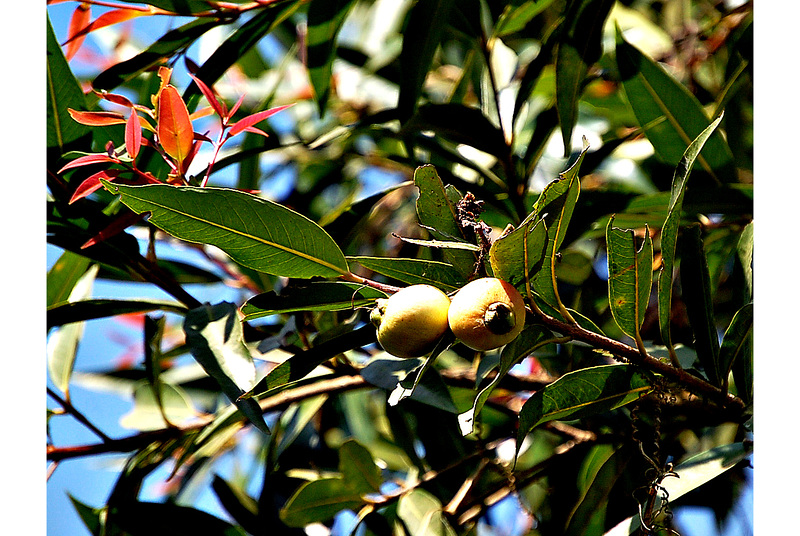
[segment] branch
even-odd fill
[[[732,410],[740,416],[745,408],[744,402],[739,398],[730,394],[700,378],[682,369],[677,368],[633,347],[585,329],[580,326],[567,323],[548,315],[540,310],[534,312],[544,324],[557,332],[562,333],[606,351],[631,363],[642,366],[665,377],[681,385],[694,394],[707,397],[715,401],[724,408]]]

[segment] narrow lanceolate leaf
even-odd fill
[[[191,151],[194,137],[192,125],[188,110],[180,95],[174,86],[168,85],[161,90],[158,99],[158,125],[157,130],[159,143],[167,154],[176,160],[179,165],[183,162]]]
[[[336,49],[337,37],[347,16],[355,4],[355,0],[312,0],[308,8],[307,61],[309,76],[315,95],[318,107],[322,114],[329,96],[333,62],[336,56]]]
[[[335,277],[349,272],[344,255],[332,238],[313,221],[277,203],[249,194],[225,188],[202,188],[165,185],[127,186],[103,182],[104,186],[113,193],[122,195],[122,202],[138,213],[150,212],[150,222],[173,236],[190,242],[210,244],[218,247],[244,266],[269,274],[296,278]]]
[[[670,322],[672,295],[672,283],[678,232],[683,201],[690,173],[701,150],[722,119],[721,115],[705,129],[688,147],[675,171],[673,178],[667,217],[662,228],[661,241],[662,264],[658,276],[658,315],[661,336],[672,357],[674,353],[671,339]]]
[[[458,415],[458,420],[462,435],[466,436],[475,430],[475,418],[480,412],[486,401],[500,381],[507,375],[511,368],[538,348],[546,344],[553,337],[548,329],[543,326],[533,324],[526,327],[515,340],[504,347],[501,354],[499,371],[493,380],[481,389],[475,399],[471,409]]]
[[[85,30],[88,25],[91,18],[91,8],[90,4],[81,3],[76,8],[72,15],[68,29],[68,37],[66,42],[67,46],[65,53],[66,60],[70,60],[75,55],[85,39]]]
[[[185,306],[177,302],[154,300],[131,300],[95,299],[56,304],[47,308],[47,329],[74,322],[134,313],[141,313],[160,310],[183,314],[186,310]]]
[[[681,84],[655,62],[623,39],[621,30],[617,29],[616,57],[626,96],[646,136],[653,146],[657,155],[667,164],[678,166],[687,147],[709,126],[710,122],[700,102]],[[721,134],[717,131],[709,138],[697,160],[707,171],[723,175],[729,173],[733,164],[732,152]]]
[[[336,311],[368,306],[374,303],[376,299],[386,297],[385,293],[376,289],[353,283],[334,281],[321,281],[300,285],[285,288],[279,294],[273,291],[257,295],[251,298],[240,309],[248,321],[266,316],[301,311]]]
[[[446,25],[442,22],[447,21],[451,10],[455,3],[454,0],[421,0],[412,6],[404,33],[402,48],[399,60],[402,73],[397,107],[403,122],[409,119],[416,109],[423,85],[435,53]]]
[[[734,316],[723,337],[720,348],[719,357],[719,366],[720,374],[725,383],[734,363],[738,359],[751,359],[752,345],[750,342],[752,340],[753,326],[753,303],[748,303],[739,310]]]
[[[124,124],[126,120],[123,115],[116,112],[98,111],[81,111],[68,108],[67,110],[71,118],[78,123],[89,126],[106,126],[118,124]]]
[[[72,374],[79,343],[82,337],[84,329],[84,322],[73,322],[62,326],[50,334],[46,345],[48,372],[54,386],[64,393],[68,395],[69,391],[69,384]],[[87,299],[91,296],[94,281],[99,270],[99,265],[93,265],[85,272],[75,284],[69,295],[68,302],[75,302]]]
[[[370,270],[408,284],[429,284],[448,292],[458,290],[468,281],[452,265],[442,262],[419,259],[379,257],[357,257],[348,257],[348,261],[353,261]]]
[[[719,340],[714,318],[710,278],[701,231],[698,225],[692,225],[685,229],[679,242],[679,249],[681,256],[680,276],[683,300],[686,305],[687,314],[694,336],[698,359],[711,383],[721,388],[723,378],[719,366]]]
[[[126,123],[125,136],[125,143],[127,152],[132,159],[136,158],[141,147],[142,139],[141,125],[138,114],[133,109]]]
[[[414,181],[419,190],[419,197],[416,203],[417,211],[420,223],[427,228],[436,230],[435,238],[445,242],[453,241],[453,238],[464,240],[464,234],[457,222],[456,210],[450,196],[433,165],[424,165],[416,169],[414,175]],[[455,267],[463,277],[469,277],[477,258],[473,252],[454,249],[443,249],[444,260]],[[475,245],[462,242],[471,246]]]
[[[556,105],[558,111],[566,156],[570,155],[572,133],[577,120],[578,104],[589,68],[600,59],[602,52],[602,39],[604,23],[615,0],[582,0],[571,3],[565,16],[565,35],[558,45],[556,59]]]
[[[613,227],[614,217],[609,220],[606,230],[609,278],[609,300],[612,314],[617,324],[624,333],[634,339],[639,347],[643,347],[639,330],[643,322],[649,300],[652,284],[653,247],[648,228],[645,226],[645,236],[642,246],[637,248],[634,230]]]
[[[48,15],[46,48],[47,62],[46,68],[47,81],[46,138],[47,148],[58,152],[58,156],[71,149],[89,150],[92,135],[90,129],[74,121],[68,112],[68,108],[79,109],[86,108],[85,97],[80,85],[71,70],[57,41]]]
[[[490,247],[489,258],[494,276],[508,282],[526,292],[531,290],[530,283],[544,266],[548,242],[547,229],[543,221],[535,218],[535,214],[531,214],[517,228],[494,241]]]
[[[46,294],[48,307],[63,303],[68,302],[69,296],[72,290],[88,268],[90,263],[90,259],[84,256],[73,253],[69,251],[65,251],[47,272],[47,287]]]
[[[558,295],[555,273],[555,267],[559,250],[566,234],[568,225],[570,220],[580,192],[579,169],[588,148],[586,146],[577,161],[557,179],[549,184],[544,190],[535,204],[533,211],[543,222],[547,231],[547,244],[545,254],[545,260],[541,268],[531,281],[532,287],[546,303],[559,311],[566,318],[570,317]]]
[[[166,33],[149,47],[134,57],[114,65],[99,74],[92,83],[94,88],[100,90],[108,90],[116,87],[136,77],[145,71],[161,64],[165,58],[169,58],[187,47],[209,30],[225,22],[225,18],[203,17],[191,21]],[[201,2],[208,9],[207,3]]]
[[[212,306],[207,305],[188,311],[184,321],[184,331],[192,355],[210,376],[216,380],[225,394],[256,427],[265,433],[270,434],[257,401],[251,398],[239,400],[241,396],[254,387],[256,383],[256,369],[251,355],[244,343],[242,327],[237,315],[237,308],[233,303],[223,302]]]
[[[746,285],[745,292],[745,300],[748,301],[752,299],[753,287],[753,247],[754,231],[752,220],[743,230],[737,245],[737,256],[742,266]]]
[[[287,108],[294,106],[292,104],[280,106],[252,114],[238,121],[232,125],[230,130],[228,133],[228,137],[232,137],[250,127]]]
[[[753,443],[734,443],[713,448],[707,451],[689,458],[674,467],[674,471],[679,477],[667,477],[660,484],[663,488],[663,492],[656,497],[653,512],[662,511],[664,504],[660,497],[667,497],[671,504],[687,493],[710,481],[731,469],[751,455],[753,450]],[[641,531],[641,521],[638,514],[622,521],[603,536],[627,536]],[[654,522],[661,522],[657,518]]]
[[[623,364],[592,367],[568,373],[543,389],[535,392],[521,408],[517,442],[517,450],[526,436],[534,427],[549,421],[564,419],[577,419],[614,409],[634,401],[649,393],[652,389],[650,380],[634,365]]]

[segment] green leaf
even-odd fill
[[[753,304],[751,301],[736,312],[722,339],[720,347],[718,365],[723,382],[727,381],[727,377],[731,370],[735,361],[739,359],[751,360],[753,355],[749,355],[752,350],[753,316]]]
[[[680,276],[683,300],[686,305],[687,314],[694,336],[698,359],[710,382],[718,387],[722,386],[719,364],[719,341],[714,314],[709,273],[700,226],[692,225],[685,229],[679,242],[681,257]]]
[[[46,148],[56,150],[58,157],[70,150],[89,149],[92,137],[91,130],[87,127],[73,120],[68,112],[68,108],[79,110],[86,110],[85,97],[80,85],[72,72],[56,39],[48,13],[47,20],[47,38],[46,42],[47,68],[46,73],[47,81]]]
[[[528,23],[537,15],[546,9],[549,5],[553,3],[553,0],[529,0],[522,2],[514,2],[506,5],[493,30],[494,35],[500,37],[505,36],[523,30]]]
[[[243,320],[248,321],[266,316],[301,311],[335,311],[352,309],[372,305],[376,299],[386,297],[385,293],[376,289],[355,283],[332,281],[320,281],[284,287],[279,294],[274,291],[267,292],[254,296],[242,305],[241,310],[245,316]]]
[[[211,486],[219,502],[235,521],[251,533],[257,532],[260,527],[258,516],[258,505],[257,501],[248,495],[245,490],[234,484],[227,481],[218,475],[214,475]]]
[[[454,0],[420,0],[411,7],[403,36],[402,48],[399,59],[402,76],[399,90],[398,109],[401,122],[407,121],[415,112],[422,90],[423,84],[430,68],[432,60],[441,40],[445,26],[443,22],[447,21],[451,10],[455,3]]]
[[[199,68],[195,76],[211,87],[231,66],[239,61],[266,35],[274,30],[277,26],[288,18],[302,5],[302,1],[296,1],[287,5],[280,3],[266,6],[258,10],[255,15],[244,23],[223,42],[208,58]],[[199,88],[193,82],[184,93],[183,98],[188,103],[191,96],[199,94]]]
[[[184,25],[167,32],[149,47],[132,58],[113,65],[98,75],[91,84],[96,90],[109,90],[135,78],[144,72],[162,64],[164,60],[170,58],[186,48],[211,29],[224,23],[225,19],[212,17],[201,17],[193,20]]]
[[[315,95],[320,114],[323,115],[329,95],[333,63],[336,57],[336,46],[337,38],[347,16],[355,5],[355,0],[313,0],[309,3],[307,21],[308,27],[307,40],[307,64],[309,72],[309,76]]]
[[[753,292],[753,255],[754,231],[752,220],[743,230],[737,245],[737,256],[743,268],[746,286],[745,293],[745,301],[751,300]]]
[[[585,459],[581,468],[579,486],[580,498],[570,513],[565,531],[565,536],[581,536],[585,534],[600,534],[603,530],[608,502],[609,493],[621,475],[632,455],[630,448],[607,444],[594,446]]]
[[[579,419],[617,408],[639,399],[652,391],[651,381],[633,365],[621,364],[590,367],[568,373],[543,389],[536,392],[528,399],[521,409],[517,441],[517,453],[527,434],[535,427],[552,420]]]
[[[411,285],[416,284],[429,284],[447,292],[455,291],[462,287],[467,281],[453,266],[447,263],[421,259],[401,258],[353,256],[346,259],[351,262],[356,262],[362,266],[377,273]]]
[[[60,327],[52,332],[48,338],[46,347],[48,372],[51,380],[55,386],[65,394],[69,393],[69,384],[72,374],[79,343],[83,335],[84,327],[84,322],[73,322]],[[69,295],[68,301],[71,302],[83,300],[91,296],[93,285],[100,266],[92,265],[80,278],[74,286]]]
[[[363,494],[374,493],[380,493],[380,488],[383,481],[380,468],[376,465],[372,456],[367,449],[356,441],[351,439],[342,444],[339,450],[339,469],[346,483],[353,489]]]
[[[475,399],[471,409],[458,415],[458,420],[462,435],[466,436],[475,431],[475,419],[494,389],[508,373],[512,367],[531,354],[535,350],[548,343],[552,336],[549,330],[543,326],[532,324],[525,327],[518,337],[504,347],[501,353],[499,370],[494,379],[481,389]]]
[[[113,516],[113,528],[111,533],[116,534],[121,532],[133,536],[173,536],[177,534],[202,534],[210,536],[243,536],[247,534],[244,530],[203,511],[169,502],[163,503],[133,501],[129,503],[121,504]]]
[[[535,204],[533,211],[544,223],[548,236],[544,262],[542,267],[531,282],[533,288],[545,302],[553,307],[564,315],[568,315],[558,295],[555,273],[555,267],[557,260],[557,255],[566,234],[568,225],[570,220],[580,192],[579,169],[588,148],[584,147],[583,151],[575,163],[558,178],[547,185]]]
[[[141,186],[125,186],[104,181],[104,186],[113,193],[121,195],[122,202],[138,213],[150,212],[150,222],[173,236],[191,242],[215,245],[230,255],[232,259],[248,267],[265,273],[289,277],[310,278],[315,276],[334,277],[347,273],[348,267],[344,255],[330,236],[313,221],[281,205],[257,196],[225,188],[179,187],[165,184]]]
[[[416,208],[420,223],[427,228],[435,230],[436,239],[451,241],[455,238],[467,244],[462,228],[458,225],[455,207],[447,190],[441,180],[434,166],[430,165],[417,167],[414,173],[414,181],[419,190],[419,196],[416,202]],[[469,278],[477,259],[473,252],[459,250],[445,249],[442,253],[446,262],[454,266],[464,278]]]
[[[548,241],[547,229],[543,220],[537,219],[532,214],[515,229],[509,233],[503,235],[492,243],[489,253],[489,258],[494,276],[505,281],[522,290],[526,290],[530,281],[534,279],[544,265]]]
[[[170,301],[137,299],[129,300],[103,299],[92,299],[58,304],[47,309],[47,327],[49,328],[74,322],[134,313],[142,313],[160,310],[182,314],[188,309],[178,302]]]
[[[662,339],[672,355],[672,342],[670,328],[670,321],[672,298],[672,283],[678,232],[680,225],[680,217],[689,176],[691,172],[696,159],[704,145],[721,121],[722,115],[713,122],[691,143],[682,157],[673,177],[667,216],[662,228],[661,239],[661,246],[662,264],[657,278],[658,288],[658,314],[660,331]]]
[[[420,366],[413,368],[399,381],[391,392],[387,401],[390,406],[394,406],[404,399],[411,397],[422,382],[431,378],[424,374],[432,367],[437,357],[455,342],[455,336],[448,330],[437,342],[433,349]],[[432,381],[426,381],[429,391],[440,400],[439,408],[449,411],[455,411],[449,392],[437,374]]]
[[[90,261],[87,257],[69,251],[65,251],[56,261],[47,273],[47,304],[48,308],[54,305],[68,301],[71,291],[89,267]],[[50,327],[50,313],[48,309],[48,331]]]
[[[572,132],[577,121],[578,105],[589,68],[600,59],[602,52],[602,40],[604,23],[615,1],[611,0],[582,0],[570,3],[565,18],[565,33],[557,46],[556,63],[556,104],[560,121],[565,153],[565,157],[571,153]]]
[[[441,502],[432,494],[420,488],[416,488],[401,496],[398,502],[397,514],[407,529],[409,536],[455,536],[455,532],[444,517]]]
[[[287,525],[291,527],[303,527],[312,523],[318,523],[332,519],[337,513],[343,510],[358,510],[364,503],[360,493],[350,488],[345,480],[341,478],[323,478],[304,483],[280,511],[280,518]]]
[[[158,397],[154,391],[155,387],[146,381],[142,381],[133,389],[133,409],[121,417],[119,423],[123,427],[140,431],[160,430],[168,426],[184,424],[187,420],[196,417],[197,412],[193,407],[187,394],[181,388],[162,382],[158,383]]]
[[[260,407],[253,398],[239,399],[256,385],[256,372],[252,357],[244,343],[241,323],[238,318],[236,306],[231,303],[223,302],[212,306],[206,305],[188,311],[184,320],[184,329],[192,356],[197,360],[210,376],[216,380],[225,394],[258,429],[269,434],[269,429],[264,421]]]
[[[423,364],[417,359],[401,359],[384,353],[370,360],[361,371],[361,375],[368,383],[389,391],[394,391],[407,377],[411,382],[410,399],[453,413],[458,411],[452,399],[446,386],[435,369],[423,375],[413,375],[420,372]],[[415,385],[414,380],[419,380]]]
[[[638,346],[643,346],[640,333],[649,301],[652,282],[653,246],[648,227],[645,225],[644,240],[640,248],[636,249],[636,239],[634,230],[630,229],[625,230],[613,227],[613,217],[609,220],[606,230],[609,278],[608,282],[611,311],[615,321],[622,331],[636,341]]]
[[[679,164],[687,148],[710,124],[702,105],[688,90],[656,63],[624,40],[621,31],[617,28],[616,58],[625,92],[638,121],[656,153],[665,163],[675,166]],[[715,132],[709,139],[697,159],[708,172],[726,175],[732,173],[733,156],[721,133]]]
[[[67,494],[73,506],[83,522],[92,535],[98,535],[102,534],[103,526],[103,516],[104,508],[93,508],[79,501],[69,493]]]
[[[753,450],[752,443],[735,443],[713,448],[707,451],[689,458],[679,464],[674,468],[674,472],[678,474],[678,478],[668,477],[661,482],[668,499],[671,504],[682,496],[719,476],[750,456]],[[638,514],[621,522],[603,536],[626,536],[632,534],[641,528],[641,522]],[[656,499],[653,511],[658,511],[663,505],[660,494]]]

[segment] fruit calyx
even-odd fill
[[[484,324],[489,331],[496,335],[504,335],[512,331],[516,325],[516,319],[513,309],[507,304],[503,302],[494,302],[487,307],[484,316]]]

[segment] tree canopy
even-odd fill
[[[753,2],[610,0],[284,0],[238,1],[176,0],[63,2],[47,1],[47,242],[54,259],[47,273],[48,473],[54,475],[76,460],[116,454],[121,461],[105,501],[91,504],[70,493],[69,499],[89,534],[201,534],[461,535],[606,535],[690,533],[673,515],[680,504],[706,507],[720,525],[730,518],[749,479],[753,443]],[[491,307],[474,311],[481,341],[512,332],[502,343],[475,345],[453,318],[455,299],[473,280],[496,281]],[[402,288],[432,286],[448,296],[450,317],[418,297],[406,306],[417,323],[405,331],[389,305]],[[135,326],[136,337],[126,360],[108,351],[116,325]],[[124,401],[129,410],[118,415],[92,396],[102,390]],[[66,420],[81,427],[88,441],[57,432]],[[121,435],[100,425],[111,416],[127,431]],[[154,36],[131,31],[157,23],[166,23]],[[50,15],[70,4],[64,28]],[[400,330],[390,346],[377,329]],[[88,350],[97,366],[83,367],[80,355]]]

